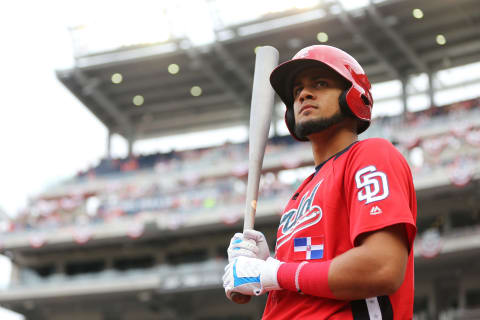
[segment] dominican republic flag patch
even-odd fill
[[[294,260],[303,260],[322,259],[324,254],[324,236],[319,236],[315,237],[294,238]]]

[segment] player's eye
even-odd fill
[[[303,89],[303,87],[301,86],[296,86],[295,88],[294,86],[293,93],[294,98],[296,98],[300,93]]]
[[[328,87],[328,82],[323,80],[317,80],[316,83],[316,87]]]

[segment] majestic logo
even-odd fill
[[[375,207],[372,207],[370,211],[370,215],[377,215],[383,213],[383,211],[377,206],[373,206]]]
[[[322,209],[317,205],[313,205],[314,199],[317,191],[323,180],[323,178],[313,189],[311,194],[308,192],[303,196],[298,207],[290,210],[288,212],[284,213],[281,219],[279,228],[282,234],[277,240],[277,249],[281,247],[285,243],[296,233],[318,223],[322,218]]]
[[[371,203],[377,201],[382,200],[388,197],[389,192],[388,182],[386,174],[380,171],[377,171],[376,166],[371,165],[357,171],[355,175],[355,179],[357,188],[359,189],[358,194],[358,201],[365,201],[365,204]]]

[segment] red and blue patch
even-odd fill
[[[317,237],[312,237],[294,238],[294,260],[305,260],[322,259],[324,255],[324,236],[319,236]]]

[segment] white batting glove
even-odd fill
[[[270,253],[267,241],[263,233],[260,232],[255,230],[250,230],[246,229],[243,233],[244,238],[250,240],[254,240],[258,249],[258,252],[256,258],[263,260],[267,260],[268,257],[270,257]]]
[[[236,258],[242,256],[246,257],[257,258],[257,254],[259,250],[254,240],[245,239],[242,233],[236,233],[231,239],[230,244],[227,250],[228,258],[229,263],[233,262]]]
[[[281,290],[277,280],[277,273],[281,262],[270,257],[266,261],[258,259],[246,257],[239,257],[225,267],[225,272],[223,278],[223,286],[224,286],[227,298],[231,299],[232,292],[237,292],[246,295],[254,295],[258,296],[272,290]]]
[[[231,262],[236,258],[242,256],[261,259],[262,260],[266,260],[270,255],[269,249],[264,235],[260,232],[253,230],[245,230],[243,234],[241,233],[236,233],[232,238],[229,246],[227,250],[228,258],[229,262]]]

